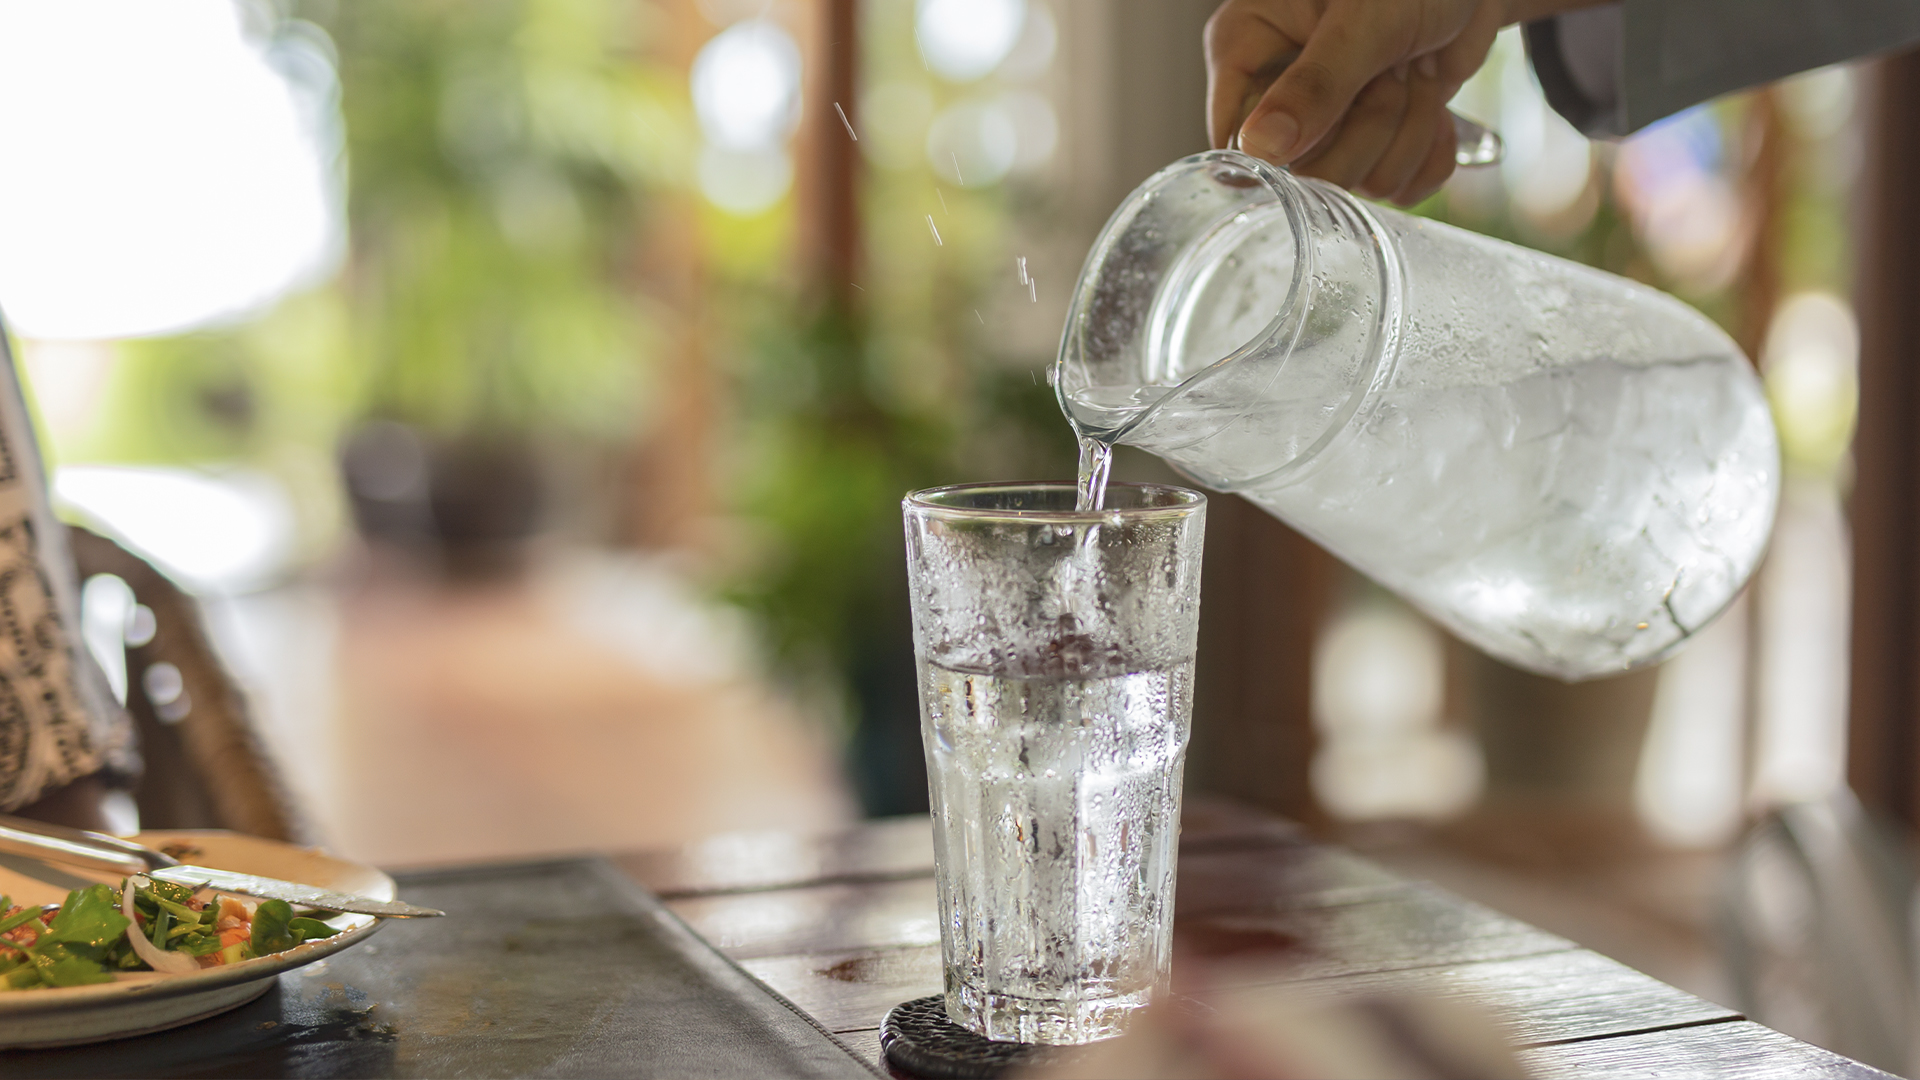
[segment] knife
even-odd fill
[[[309,885],[236,872],[182,864],[166,854],[117,837],[0,815],[0,852],[20,854],[127,875],[144,874],[150,878],[193,888],[210,887],[216,890],[263,899],[273,899],[329,911],[359,913],[391,918],[444,916],[444,911],[398,902],[336,892]]]
[[[335,892],[313,886],[247,874],[183,864],[144,872],[151,879],[194,888],[209,887],[218,891],[265,899],[281,900],[293,904],[330,911],[360,913],[392,918],[437,917],[445,915],[443,911],[395,901],[386,901]]]

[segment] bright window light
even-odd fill
[[[74,466],[57,469],[53,481],[54,499],[149,558],[186,587],[201,592],[237,592],[267,584],[286,564],[291,554],[294,529],[293,511],[283,488],[268,477],[249,473],[209,474],[178,468],[103,466]]]
[[[1039,169],[1051,159],[1058,143],[1058,124],[1052,105],[1044,96],[1027,91],[1013,91],[1001,96],[996,106],[1009,120],[1016,133],[1016,151],[1012,167],[1017,171],[1031,171]]]
[[[792,131],[798,119],[801,70],[800,53],[790,34],[776,25],[760,18],[737,23],[708,41],[694,60],[690,78],[692,97],[703,132],[709,142],[725,150],[746,151],[777,148]]]
[[[159,334],[238,317],[333,271],[343,250],[337,88],[323,33],[305,24],[267,45],[248,37],[232,0],[60,0],[0,0],[0,131],[6,132],[7,167],[0,171],[0,306],[23,335],[40,338],[102,338]]]
[[[1013,166],[1019,154],[1019,129],[1001,102],[963,101],[942,111],[929,128],[926,145],[929,164],[949,183],[971,187],[987,186],[1001,180]]]
[[[1021,36],[1027,13],[1025,0],[920,0],[917,10],[916,37],[923,57],[935,72],[952,81],[963,82],[977,79],[994,70],[1007,56]]]
[[[1762,356],[1762,370],[1784,453],[1790,464],[1828,470],[1838,466],[1850,444],[1857,410],[1858,388],[1858,328],[1850,305],[1832,293],[1808,292],[1794,295],[1779,305],[1772,317]]]
[[[1742,596],[1718,619],[1695,635],[1689,647],[1661,666],[1635,783],[1635,806],[1642,821],[1656,837],[1674,846],[1710,848],[1730,841],[1742,827],[1742,778],[1747,685],[1746,598]]]
[[[715,205],[735,215],[749,216],[766,211],[781,199],[790,188],[793,175],[791,161],[783,149],[736,151],[710,145],[702,149],[697,168],[701,192]]]
[[[127,675],[125,652],[127,633],[135,614],[137,601],[125,580],[115,575],[99,574],[87,580],[82,587],[81,608],[82,638],[103,672],[117,700],[125,704]]]
[[[1322,739],[1309,768],[1313,790],[1330,812],[1342,819],[1444,818],[1468,808],[1483,786],[1485,762],[1472,738],[1442,726],[1444,703],[1444,654],[1438,632],[1403,608],[1384,605],[1342,612],[1316,645],[1312,680],[1314,721]]]
[[[1498,127],[1508,149],[1499,169],[1520,215],[1537,224],[1569,211],[1587,191],[1591,180],[1592,143],[1553,110],[1527,64],[1517,26],[1504,34],[1499,60],[1507,68],[1501,81]]]

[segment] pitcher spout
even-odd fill
[[[1285,470],[1299,470],[1349,422],[1394,361],[1399,334],[1401,281],[1392,239],[1362,206],[1339,192],[1236,152],[1215,150],[1178,161],[1148,180],[1113,218],[1097,240],[1075,289],[1052,379],[1063,410],[1081,436],[1134,445],[1168,458],[1196,479],[1219,490],[1236,490]]]

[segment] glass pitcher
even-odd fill
[[[1410,601],[1475,646],[1520,667],[1573,680],[1657,661],[1707,624],[1731,601],[1760,560],[1771,529],[1780,482],[1777,439],[1759,382],[1739,348],[1707,318],[1666,294],[1591,268],[1371,204],[1233,151],[1214,151],[1182,159],[1149,179],[1113,214],[1082,268],[1052,378],[1063,409],[1082,437],[1143,447],[1207,487],[1241,494]]]

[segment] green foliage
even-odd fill
[[[31,945],[0,951],[0,991],[95,984],[113,981],[113,971],[151,970],[127,938],[132,922],[123,912],[121,891],[103,883],[70,892],[48,926]],[[134,888],[134,907],[143,921],[143,936],[156,947],[194,957],[224,952],[218,926],[219,906],[216,902],[199,911],[187,906],[197,890],[172,883],[153,881],[137,886],[130,878],[124,886]],[[280,900],[265,900],[255,908],[249,942],[231,947],[230,960],[267,955],[341,932],[314,917],[296,917],[291,906]],[[28,908],[0,921],[0,934],[42,917],[40,908]],[[0,913],[7,910],[10,898],[0,895]]]
[[[264,900],[257,905],[253,917],[249,945],[252,955],[262,956],[292,948],[299,943],[299,938],[291,926],[294,917],[291,905],[281,900]]]
[[[343,931],[319,919],[308,917],[295,917],[290,920],[289,929],[299,943],[333,936]]]
[[[750,344],[739,384],[742,439],[735,462],[734,507],[764,539],[764,556],[731,588],[732,597],[760,615],[778,652],[792,662],[849,663],[863,628],[881,619],[892,576],[901,576],[899,501],[906,491],[947,478],[955,418],[919,413],[891,406],[873,393],[867,370],[868,331],[861,322],[830,306],[810,313],[798,305],[775,302]]]
[[[644,413],[652,318],[636,297],[631,262],[648,193],[672,182],[691,153],[683,79],[647,58],[652,4],[622,0],[422,0],[327,5],[322,18],[337,47],[345,137],[351,255],[340,279],[291,298],[248,322],[163,338],[118,342],[97,408],[46,424],[54,462],[131,462],[195,466],[241,463],[274,475],[291,493],[300,541],[310,556],[323,552],[342,525],[336,457],[342,431],[369,414],[401,419],[443,435],[515,432],[589,443],[624,442]]]
[[[341,419],[352,407],[356,386],[344,362],[345,314],[335,291],[323,289],[287,299],[268,314],[241,326],[113,343],[112,375],[99,408],[82,426],[52,429],[54,458],[61,461],[119,461],[182,464],[240,460],[272,464],[316,446],[330,449]]]
[[[614,436],[629,428],[640,387],[647,321],[625,286],[644,192],[688,156],[684,105],[675,81],[638,57],[648,7],[605,0],[486,0],[474,3],[344,4],[328,24],[339,45],[349,161],[352,253],[346,288],[352,319],[350,348],[362,366],[363,409],[450,434],[473,430],[556,428],[587,435]]]
[[[1041,372],[1052,356],[1000,356],[990,344],[983,309],[992,281],[1013,278],[1012,238],[1030,238],[1045,214],[1023,212],[1017,182],[961,188],[937,175],[925,159],[926,122],[940,106],[988,91],[999,84],[944,85],[923,66],[914,41],[912,0],[876,0],[862,6],[862,87],[868,104],[894,90],[926,103],[927,114],[902,131],[864,104],[860,113],[862,266],[847,296],[851,311],[819,299],[830,283],[789,281],[783,254],[793,211],[783,207],[752,219],[717,217],[703,229],[713,268],[727,279],[714,307],[729,312],[737,349],[731,370],[737,414],[726,472],[729,507],[750,531],[750,561],[735,574],[729,594],[759,616],[780,657],[804,679],[825,678],[844,690],[857,741],[872,740],[875,726],[906,724],[911,760],[918,762],[900,500],[910,490],[946,483],[1070,475],[1075,460],[1070,431]],[[876,813],[912,809],[876,794],[857,746],[853,778]],[[897,769],[901,762],[874,759],[874,769]]]
[[[96,984],[113,981],[110,968],[115,948],[125,946],[124,934],[131,922],[119,910],[117,891],[104,884],[97,884],[70,893],[56,916],[30,947],[12,949],[9,958],[0,961],[0,976],[13,990],[39,985],[58,987]],[[31,919],[38,916],[37,909],[21,913]],[[0,912],[7,906],[6,898],[0,896]]]

